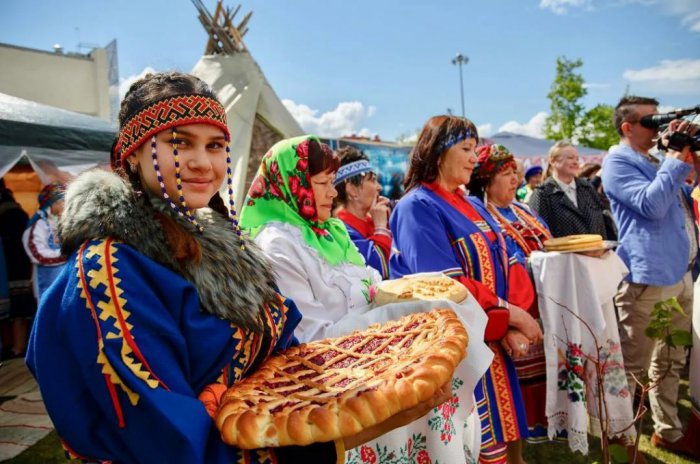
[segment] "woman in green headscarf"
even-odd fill
[[[293,300],[304,317],[295,332],[301,342],[324,338],[328,329],[341,318],[349,313],[366,310],[374,297],[375,285],[381,281],[379,273],[366,265],[341,221],[330,217],[333,201],[337,194],[333,182],[341,161],[328,146],[322,143],[314,136],[304,136],[281,141],[274,145],[264,157],[246,198],[240,224],[268,256],[273,266],[281,293]]]

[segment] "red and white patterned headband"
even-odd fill
[[[167,129],[178,126],[193,124],[211,124],[223,130],[228,140],[231,136],[227,124],[226,112],[223,107],[216,99],[201,95],[186,94],[167,97],[157,101],[144,108],[128,119],[119,132],[119,138],[116,148],[121,162],[151,137]]]

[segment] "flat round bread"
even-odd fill
[[[548,251],[573,251],[582,248],[590,249],[591,248],[602,247],[604,243],[602,235],[592,234],[579,234],[549,239],[544,242],[545,249]]]
[[[460,303],[466,299],[469,293],[466,287],[456,280],[444,275],[428,276],[422,276],[418,275],[414,276],[409,275],[399,279],[384,281],[379,284],[377,294],[375,298],[375,305],[380,306],[391,303],[411,301],[414,300],[448,300]]]
[[[224,395],[216,417],[216,424],[225,443],[244,449],[298,445],[329,441],[353,435],[429,399],[450,380],[456,367],[466,355],[468,336],[463,326],[452,310],[437,309],[429,312],[410,314],[398,320],[372,326],[343,337],[303,344],[270,358],[254,373],[231,387]]]

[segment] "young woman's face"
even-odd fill
[[[179,205],[179,200],[173,155],[173,144],[177,147],[179,157],[182,191],[188,207],[193,210],[207,206],[210,200],[218,191],[227,172],[225,133],[219,128],[208,124],[192,124],[177,127],[175,134],[169,129],[156,135],[156,148],[159,167],[167,193],[175,203]],[[129,157],[128,162],[137,165],[142,184],[154,195],[161,196],[161,188],[152,162],[151,143],[147,141]]]
[[[475,150],[477,142],[475,138],[469,138],[455,144],[442,154],[438,162],[439,177],[445,185],[451,188],[455,188],[468,183],[471,178],[472,173],[477,160]]]
[[[334,198],[337,196],[337,192],[333,184],[335,178],[336,172],[327,170],[310,177],[311,184],[314,196],[317,215],[319,222],[324,222],[330,218],[331,216]]]
[[[493,201],[498,206],[502,206],[504,207],[511,204],[514,199],[519,183],[516,169],[512,167],[509,167],[497,173],[493,178],[485,190],[489,201]]]

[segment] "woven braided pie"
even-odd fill
[[[334,440],[356,434],[430,398],[450,380],[456,367],[466,355],[468,336],[463,326],[452,310],[437,309],[429,312],[410,314],[398,320],[372,326],[343,337],[318,341],[300,345],[268,359],[261,368],[226,391],[215,420],[225,443],[244,449],[308,444]]]

